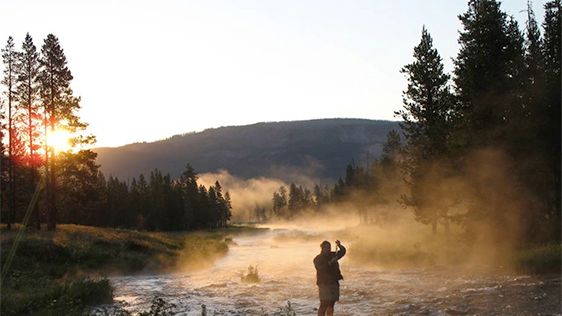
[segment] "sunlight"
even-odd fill
[[[50,133],[48,143],[49,141],[49,146],[53,147],[56,153],[69,151],[73,148],[70,141],[72,137],[71,133],[66,130],[62,129],[56,129]]]

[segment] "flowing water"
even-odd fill
[[[298,315],[315,315],[318,303],[314,269],[312,260],[319,251],[319,244],[323,238],[313,232],[290,229],[270,229],[259,233],[234,235],[227,255],[216,262],[209,269],[168,274],[112,277],[111,281],[115,288],[116,307],[135,313],[149,310],[154,296],[176,306],[172,310],[179,315],[201,315],[202,304],[206,305],[207,315],[273,315],[289,302]],[[538,277],[521,275],[481,276],[456,274],[450,271],[444,273],[442,268],[405,270],[373,268],[355,265],[345,256],[340,263],[345,279],[341,283],[341,300],[336,306],[336,315],[560,315],[560,275]],[[241,277],[250,265],[258,267],[260,283],[247,283],[242,281]],[[289,236],[301,236],[296,239]]]

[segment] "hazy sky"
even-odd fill
[[[3,47],[9,35],[14,36],[19,49],[26,32],[30,32],[39,49],[48,32],[58,36],[74,76],[73,86],[75,94],[82,97],[81,117],[90,124],[89,131],[97,136],[97,146],[113,146],[140,141],[151,141],[182,133],[229,125],[242,125],[256,122],[338,117],[380,119],[394,119],[393,112],[401,107],[401,92],[407,84],[399,69],[412,60],[412,49],[419,42],[422,24],[428,28],[448,70],[452,69],[451,59],[458,51],[457,37],[460,26],[457,15],[467,10],[467,0],[436,0],[334,1],[280,0],[120,1],[98,0],[93,1],[0,0],[0,39]],[[506,0],[501,7],[523,24],[526,17],[526,0]],[[538,20],[542,23],[544,1],[533,1]]]

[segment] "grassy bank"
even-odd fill
[[[548,244],[546,245],[529,245],[524,247],[516,253],[513,259],[516,268],[520,271],[531,273],[546,273],[550,272],[555,273],[560,273],[562,265],[562,244]]]
[[[346,232],[349,239],[353,241],[349,253],[349,257],[354,263],[372,265],[387,268],[425,268],[438,266],[466,270],[514,273],[559,273],[562,265],[562,245],[554,243],[541,245],[533,244],[521,245],[489,243],[469,243],[459,232],[454,232],[447,236],[443,234],[434,235],[427,228],[416,226],[410,226],[405,229],[388,229],[383,227],[369,226],[362,226]]]
[[[58,225],[56,232],[46,232],[26,231],[19,243],[7,274],[2,280],[1,295],[1,315],[37,314],[42,315],[75,315],[83,313],[89,305],[112,302],[112,287],[104,276],[114,274],[126,274],[152,272],[176,271],[186,268],[192,269],[206,266],[228,252],[228,235],[242,230],[242,228],[233,228],[208,232],[142,232],[127,230],[71,225]],[[16,230],[9,231],[2,229],[0,234],[1,248],[1,262],[3,271],[16,236]]]

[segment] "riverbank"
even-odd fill
[[[463,235],[459,233],[452,233],[448,236],[444,234],[433,234],[423,227],[412,226],[407,230],[365,225],[341,232],[341,234],[353,242],[349,250],[349,257],[352,262],[386,268],[416,268],[446,267],[456,270],[464,270],[468,272],[523,274],[559,274],[562,263],[562,247],[560,243],[516,245],[512,244],[486,243],[473,243],[466,241]]]
[[[130,230],[71,225],[59,225],[54,232],[28,230],[22,234],[6,275],[2,277],[1,315],[35,314],[46,315],[71,315],[82,314],[90,305],[109,303],[113,300],[113,290],[111,284],[105,277],[109,275],[144,273],[154,273],[207,267],[215,260],[225,255],[228,251],[229,235],[240,232],[249,228],[234,227],[211,231],[181,232],[142,232]],[[18,228],[9,231],[2,227],[0,237],[2,272],[10,258],[9,254],[16,239]]]

